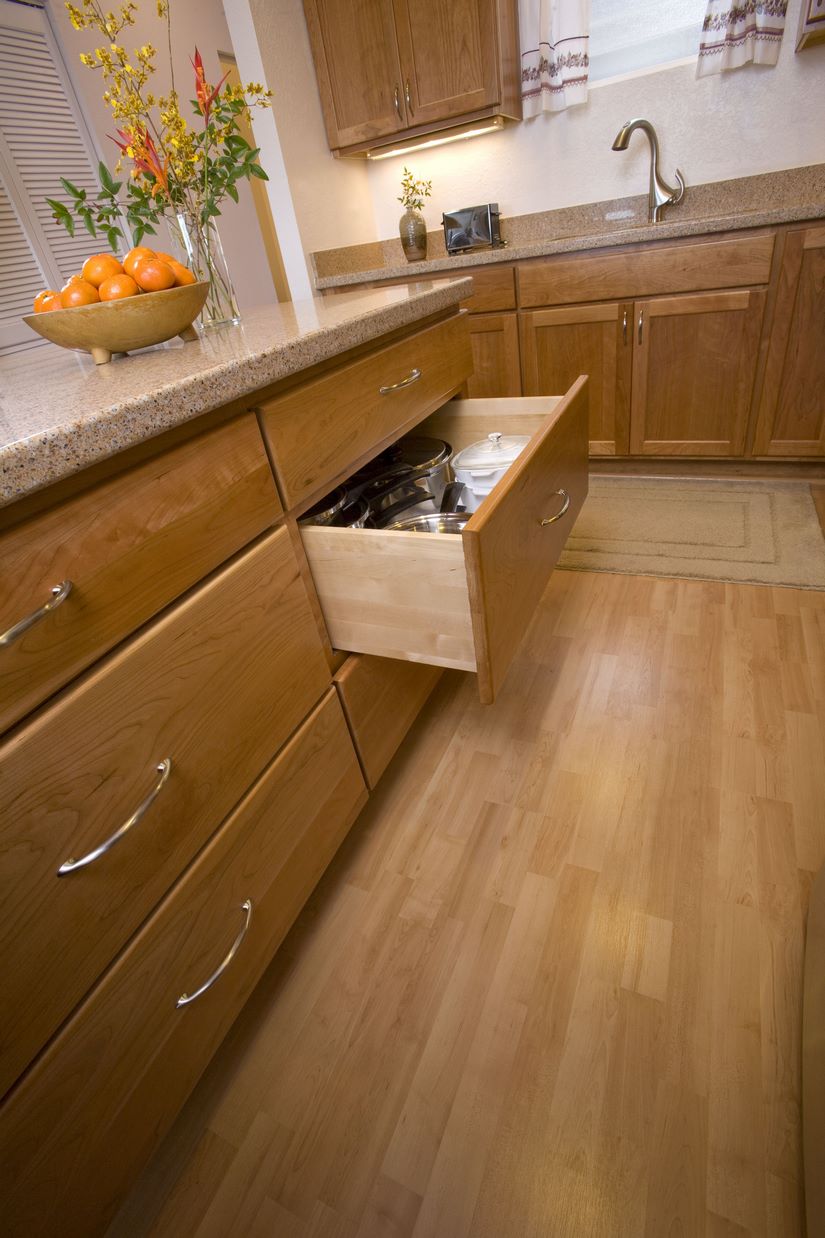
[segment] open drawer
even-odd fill
[[[492,703],[520,644],[587,493],[588,463],[587,378],[581,376],[564,396],[449,401],[421,425],[422,432],[442,437],[457,451],[493,431],[531,435],[531,441],[468,522],[460,536],[368,529],[302,526],[301,533],[333,647],[478,673],[481,703]]]

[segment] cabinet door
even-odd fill
[[[744,454],[747,421],[758,358],[760,333],[766,294],[764,290],[741,290],[660,298],[634,302],[630,454],[655,455],[732,456]]]
[[[393,17],[392,0],[305,0],[304,5],[330,147],[335,149],[393,134],[408,125],[405,107]]]
[[[791,232],[786,236],[762,397],[753,450],[754,455],[785,456],[825,456],[825,228],[820,227]]]
[[[472,315],[469,323],[474,373],[468,378],[465,388],[465,394],[472,398],[521,396],[522,389],[516,313]]]
[[[631,361],[630,320],[633,306],[629,303],[613,302],[530,312],[520,315],[521,353],[525,395],[549,394],[567,389],[580,374],[587,374],[590,380],[589,449],[591,455],[626,454],[628,449],[628,417]]]
[[[416,126],[447,119],[486,108],[499,101],[499,81],[493,0],[394,0],[395,17],[409,126]]]

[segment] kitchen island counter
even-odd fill
[[[96,367],[89,356],[46,345],[0,360],[0,507],[186,422],[382,336],[446,310],[468,296],[472,284],[465,278],[376,290],[360,290],[331,299],[321,297],[255,309],[245,314],[240,325],[213,330],[191,343],[174,342]]]

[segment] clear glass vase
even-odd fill
[[[205,329],[222,325],[240,323],[240,315],[234,290],[217,228],[213,218],[204,224],[184,213],[166,218],[173,244],[179,251],[180,261],[190,269],[199,281],[210,281],[210,290],[203,308],[196,323]]]

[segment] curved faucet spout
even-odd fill
[[[671,187],[659,174],[659,149],[658,138],[654,127],[647,119],[637,118],[626,122],[620,129],[612,145],[613,150],[622,151],[627,149],[631,135],[636,129],[640,129],[646,134],[650,147],[651,164],[650,168],[649,213],[650,222],[660,222],[664,206],[677,204],[682,199],[685,189],[685,182],[680,170],[676,169],[677,188]]]

